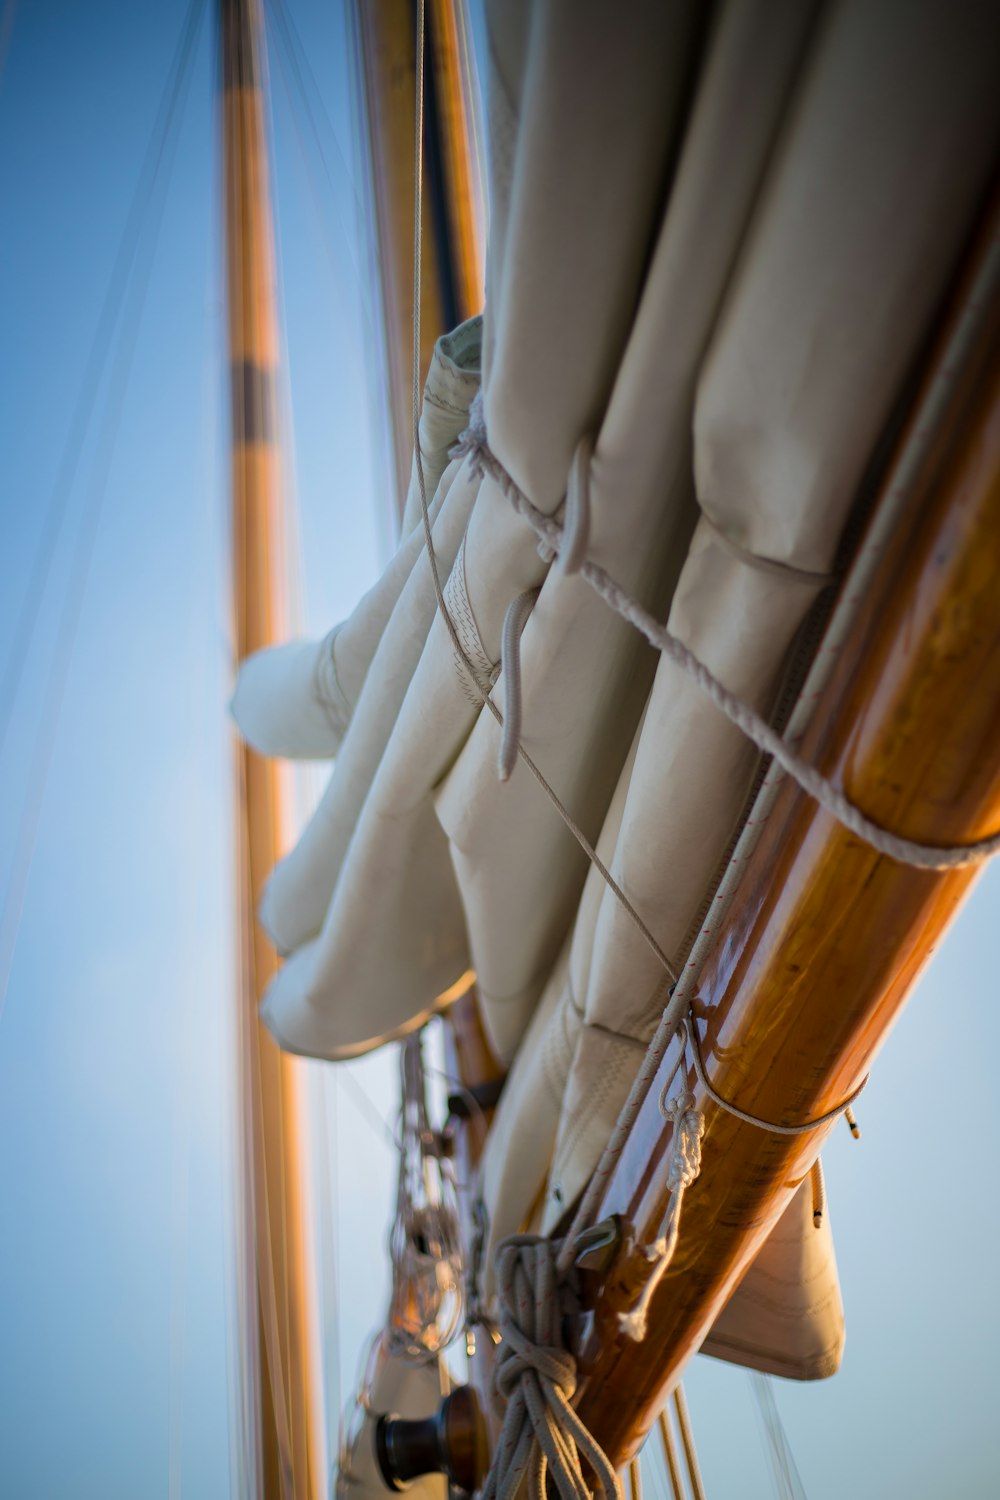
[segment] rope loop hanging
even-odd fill
[[[659,1235],[645,1252],[652,1266],[650,1275],[635,1306],[627,1313],[619,1314],[619,1326],[626,1335],[638,1342],[646,1336],[650,1301],[672,1262],[679,1236],[682,1209],[686,1191],[698,1178],[701,1168],[701,1143],[705,1129],[704,1115],[696,1108],[693,1094],[685,1089],[668,1102],[660,1098],[660,1112],[672,1125],[672,1138],[665,1183],[670,1196]]]
[[[504,1422],[480,1500],[512,1500],[526,1481],[530,1500],[545,1500],[548,1478],[562,1500],[591,1500],[591,1474],[598,1493],[606,1500],[623,1500],[619,1479],[609,1460],[570,1405],[576,1386],[576,1361],[565,1345],[561,1322],[572,1297],[556,1273],[559,1242],[537,1235],[514,1235],[501,1242],[496,1261],[501,1340],[494,1379],[497,1393],[506,1403]]]

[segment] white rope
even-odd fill
[[[684,1090],[660,1110],[672,1124],[671,1152],[667,1168],[666,1185],[671,1195],[657,1239],[643,1251],[653,1267],[638,1301],[630,1312],[618,1314],[619,1329],[631,1339],[641,1341],[647,1333],[649,1305],[673,1258],[679,1236],[681,1214],[686,1190],[699,1176],[701,1165],[701,1143],[705,1127],[704,1116],[695,1106],[694,1095]]]
[[[563,546],[557,557],[557,569],[568,577],[579,572],[586,560],[590,536],[589,478],[593,451],[593,440],[586,434],[577,445],[571,465],[566,496],[563,529]]]
[[[963,845],[944,847],[924,844],[895,834],[869,819],[834,783],[801,758],[753,708],[724,686],[694,653],[636,601],[601,567],[587,560],[579,569],[581,575],[615,612],[634,626],[658,651],[676,664],[759,749],[773,758],[806,793],[850,831],[880,853],[913,867],[940,871],[982,862],[1000,850],[1000,833]],[[480,393],[470,412],[470,424],[454,451],[471,457],[478,467],[492,478],[518,514],[525,518],[538,538],[558,555],[564,547],[564,526],[535,507],[489,448]]]
[[[707,1077],[699,1045],[693,1012],[689,1024],[685,1026],[686,1037],[690,1041],[693,1060],[699,1082],[709,1097],[718,1107],[738,1120],[767,1132],[791,1137],[805,1135],[831,1122],[841,1115],[847,1114],[867,1085],[870,1075],[866,1075],[856,1089],[842,1102],[813,1120],[793,1125],[785,1125],[765,1120],[739,1108],[719,1094]]]
[[[501,646],[501,676],[505,691],[501,741],[498,753],[497,768],[498,779],[503,783],[508,780],[516,766],[521,736],[522,710],[521,687],[520,640],[538,595],[538,590],[529,590],[515,597],[508,606],[503,624]]]
[[[590,1500],[592,1491],[580,1459],[585,1459],[605,1500],[622,1500],[621,1486],[613,1466],[570,1404],[576,1388],[576,1361],[564,1346],[557,1266],[557,1244],[544,1236],[516,1235],[502,1241],[496,1257],[501,1336],[494,1377],[497,1394],[506,1400],[505,1417],[480,1500],[513,1500],[526,1482],[531,1500],[545,1500],[548,1475],[562,1500]]]

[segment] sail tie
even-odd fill
[[[708,529],[715,541],[728,553],[746,566],[766,575],[812,588],[826,588],[840,581],[839,572],[819,572],[802,569],[786,562],[760,555],[743,546],[702,507],[700,518],[701,525]]]
[[[501,1335],[494,1380],[497,1395],[506,1400],[504,1421],[487,1478],[481,1492],[481,1500],[512,1500],[525,1480],[531,1500],[544,1500],[548,1476],[562,1500],[589,1500],[593,1493],[580,1461],[585,1459],[605,1500],[621,1500],[621,1486],[613,1466],[570,1404],[576,1388],[576,1360],[565,1348],[562,1329],[563,1305],[557,1273],[558,1243],[544,1237],[524,1234],[508,1237],[499,1246],[496,1265]]]
[[[612,610],[635,627],[656,650],[678,666],[734,725],[788,774],[802,790],[856,836],[879,853],[916,868],[939,871],[955,869],[982,862],[1000,850],[1000,832],[967,844],[948,846],[928,845],[893,833],[866,816],[831,780],[802,758],[765,719],[735,693],[731,692],[679,638],[669,631],[602,568],[592,561],[583,561],[578,571]],[[526,520],[538,538],[559,556],[565,545],[563,524],[534,505],[488,446],[481,390],[470,408],[469,424],[452,453],[468,457],[477,470],[491,477],[517,513]]]
[[[557,570],[569,577],[579,572],[586,560],[590,537],[590,509],[589,480],[594,444],[589,434],[585,434],[579,441],[572,460],[566,494],[562,543],[557,555]]]
[[[501,677],[504,687],[504,708],[497,762],[497,778],[503,783],[509,779],[517,762],[521,738],[522,712],[520,651],[521,637],[538,595],[538,589],[524,592],[512,600],[507,609],[502,628],[501,653]]]

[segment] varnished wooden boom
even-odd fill
[[[884,827],[922,841],[949,846],[980,838],[1000,828],[1000,313],[995,294],[980,316],[978,336],[962,364],[907,503],[812,721],[802,751]],[[973,867],[941,875],[902,866],[861,844],[788,781],[782,790],[699,981],[695,1012],[708,1077],[723,1097],[762,1118],[792,1125],[818,1117],[847,1097],[867,1072],[910,989],[976,876]],[[636,1246],[654,1241],[663,1219],[670,1130],[656,1106],[660,1090],[678,1056],[675,1041],[654,1082],[604,1195],[600,1213],[622,1215],[628,1232],[612,1270],[594,1287],[581,1353],[580,1415],[619,1467],[636,1451],[688,1358],[696,1351],[742,1273],[811,1165],[830,1127],[794,1139],[763,1132],[720,1110],[706,1098],[692,1069],[671,1087],[690,1087],[706,1120],[701,1175],[685,1196],[680,1240],[673,1263],[652,1301],[647,1337],[635,1343],[618,1332],[616,1314],[632,1305],[649,1271]],[[925,418],[926,384],[912,423]],[[941,375],[941,355],[932,362],[927,382]]]

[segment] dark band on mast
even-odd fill
[[[246,18],[247,0],[221,0],[220,7],[223,36],[222,57],[222,78],[224,90],[256,88],[260,79],[253,27]]]
[[[424,155],[427,195],[433,224],[436,250],[435,262],[445,330],[454,329],[466,314],[461,310],[453,256],[453,238],[448,205],[438,90],[434,64],[434,36],[432,19],[429,14],[426,19],[428,45],[424,52],[424,82],[426,101],[424,129]]]
[[[275,371],[249,360],[233,361],[230,369],[232,400],[232,431],[235,443],[271,443],[277,440],[277,400]]]

